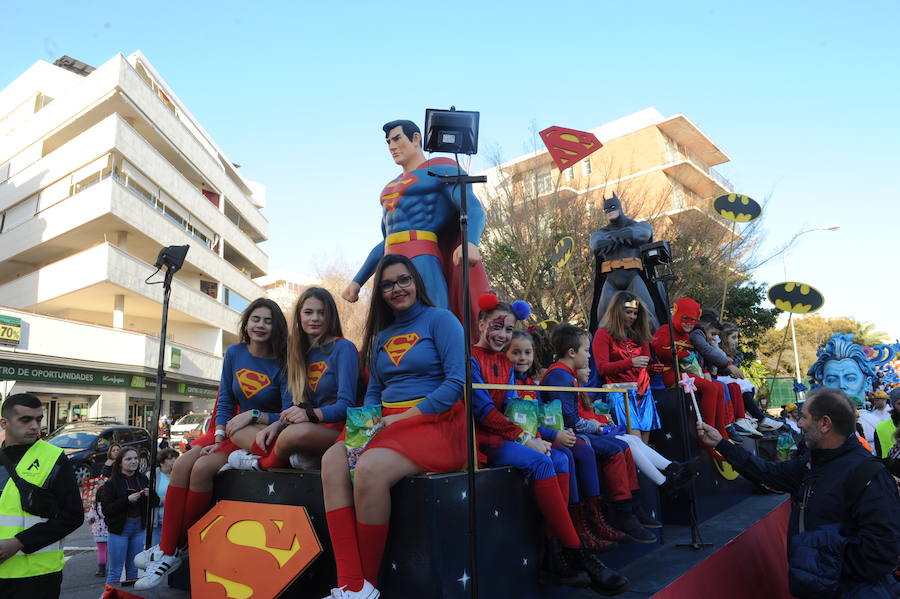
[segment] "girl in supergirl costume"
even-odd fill
[[[559,399],[562,405],[564,424],[591,445],[600,464],[607,498],[610,503],[609,521],[612,526],[624,532],[628,541],[651,544],[657,542],[657,537],[646,528],[661,528],[661,524],[644,511],[635,496],[640,490],[635,464],[628,444],[615,438],[613,434],[602,434],[602,428],[597,421],[583,418],[579,413],[579,395],[577,391],[545,391],[541,395],[543,401],[547,402]],[[579,387],[576,371],[588,366],[590,355],[588,350],[590,335],[584,330],[569,324],[560,324],[554,330],[551,337],[557,361],[548,368],[542,380],[543,386]]]
[[[557,434],[553,449],[563,451],[569,460],[569,513],[577,533],[586,546],[597,551],[606,551],[616,547],[618,541],[625,540],[625,535],[607,524],[601,508],[599,474],[594,451],[588,443],[574,435],[570,428]],[[534,374],[535,339],[531,333],[520,330],[515,330],[505,353],[513,365],[516,385],[535,385]],[[542,400],[538,390],[520,390],[516,392],[524,399]],[[560,444],[560,437],[570,437],[568,446]],[[553,430],[548,435],[541,428],[541,437],[545,439],[552,438]]]
[[[166,495],[160,544],[139,554],[135,560],[136,567],[146,567],[147,572],[134,586],[139,590],[154,587],[182,563],[179,548],[186,546],[186,532],[209,508],[212,498],[214,476],[227,462],[228,454],[239,448],[250,448],[261,427],[278,420],[281,412],[291,405],[292,398],[284,372],[286,357],[288,328],[280,306],[268,298],[256,298],[242,313],[239,330],[240,342],[228,348],[225,353],[215,415],[214,434],[210,444],[208,438],[203,446],[199,443],[175,461]]]
[[[462,325],[450,311],[434,307],[426,292],[421,276],[408,258],[393,253],[383,257],[376,268],[372,298],[366,324],[362,357],[370,372],[370,378],[364,402],[366,406],[382,406],[383,428],[374,435],[359,458],[355,470],[355,480],[351,482],[347,453],[342,437],[323,455],[322,478],[326,516],[337,568],[337,588],[333,589],[329,599],[375,599],[381,595],[376,587],[388,531],[391,505],[390,488],[406,476],[426,472],[448,472],[458,470],[464,465],[466,457],[465,409],[461,400],[465,378],[465,356]]]
[[[606,383],[636,383],[638,388],[618,393],[606,394],[618,424],[623,425],[627,423],[624,401],[626,393],[629,400],[631,428],[627,432],[638,437],[645,443],[649,441],[650,431],[661,428],[656,406],[650,387],[650,379],[647,368],[650,361],[650,350],[649,343],[651,339],[647,309],[633,293],[622,291],[614,295],[592,340],[592,355],[598,374],[603,377]]]
[[[479,450],[490,466],[511,466],[517,468],[532,480],[536,500],[550,533],[547,556],[541,574],[546,584],[582,587],[590,586],[596,591],[606,593],[622,592],[629,584],[625,578],[604,565],[579,537],[568,512],[569,482],[569,460],[559,445],[569,444],[562,437],[570,436],[572,446],[575,440],[570,431],[559,432],[541,427],[538,432],[546,438],[533,438],[502,414],[507,401],[517,394],[513,391],[494,391],[474,390],[472,394]],[[503,350],[511,338],[516,319],[513,308],[509,304],[500,302],[494,294],[484,294],[479,300],[480,313],[478,319],[479,340],[472,350],[472,383],[510,384],[515,381],[513,367]],[[555,447],[551,444],[558,440],[562,442]]]
[[[258,433],[251,451],[239,450],[229,455],[229,464],[236,469],[262,469],[310,466],[318,468],[323,453],[333,445],[343,428],[347,409],[356,403],[359,374],[359,356],[355,345],[343,337],[339,315],[332,295],[324,288],[310,287],[303,292],[295,303],[288,343],[288,384],[295,400],[304,399],[283,412],[279,420],[271,423]]]
[[[672,387],[676,384],[672,353],[673,342],[679,362],[685,362],[696,356],[690,334],[698,325],[701,312],[700,304],[687,296],[675,301],[672,317],[672,323],[675,339],[671,338],[668,325],[661,326],[654,335],[652,343],[657,357],[663,365],[663,379],[666,387]],[[725,439],[729,439],[726,427],[726,411],[724,397],[724,387],[693,372],[681,369],[693,379],[700,394],[700,409],[703,420],[715,428]],[[719,457],[717,452],[710,450],[713,455]]]

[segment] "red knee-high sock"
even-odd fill
[[[160,548],[166,555],[173,555],[177,552],[179,538],[183,530],[183,520],[188,489],[170,484],[167,490],[164,505],[164,513],[160,541]]]
[[[746,412],[740,386],[738,383],[728,383],[728,388],[733,406],[734,414],[736,420],[746,418]]]
[[[338,587],[346,587],[351,591],[359,591],[364,585],[364,578],[357,535],[357,526],[354,508],[350,506],[325,512],[337,569],[337,581]]]
[[[603,463],[600,473],[603,478],[604,492],[607,498],[611,501],[620,501],[632,498],[631,487],[627,461],[625,451],[614,454]]]
[[[633,457],[631,449],[629,448],[623,452],[628,476],[628,485],[630,490],[638,490],[640,486],[637,475],[637,469]]]
[[[200,519],[208,510],[212,501],[212,491],[199,492],[188,489],[185,503],[183,521],[180,533],[179,541],[179,545],[184,546],[187,542],[187,530]]]
[[[570,473],[560,473],[555,476],[561,494],[562,494],[564,503],[568,506],[570,499]]]
[[[250,452],[254,454],[262,457],[274,452],[273,448],[268,451],[262,448],[254,441],[251,447]]]
[[[286,468],[290,466],[289,460],[280,458],[273,449],[269,454],[259,460],[259,465],[261,469],[268,470],[274,468]]]
[[[357,521],[356,528],[360,556],[364,578],[377,587],[378,578],[389,529],[389,523],[370,525]]]
[[[568,513],[568,507],[563,499],[560,489],[554,477],[552,478],[534,480],[534,490],[539,509],[552,530],[553,534],[559,538],[563,546],[567,548],[579,548],[581,544]]]

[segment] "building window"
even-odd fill
[[[249,306],[249,301],[234,291],[223,285],[223,303],[239,312],[243,312],[243,310]]]
[[[201,291],[214,299],[218,299],[218,282],[204,280],[200,280],[200,287]]]
[[[589,157],[582,160],[582,170],[584,176],[588,176],[592,174],[592,169],[590,159]]]
[[[564,174],[565,172],[565,182],[569,182],[573,181],[575,177],[574,172],[574,168],[572,167],[568,167],[570,168],[565,169]]]
[[[546,172],[537,175],[536,180],[536,195],[543,195],[551,193],[553,188],[551,173],[550,172]]]

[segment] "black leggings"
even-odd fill
[[[33,599],[38,598],[57,599],[60,595],[60,589],[63,576],[61,571],[48,574],[22,578],[8,578],[0,579],[0,599]]]
[[[765,416],[758,404],[755,400],[753,391],[749,391],[742,394],[745,410],[746,412],[750,414],[759,421],[762,421]]]

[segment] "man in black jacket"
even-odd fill
[[[854,430],[855,410],[849,398],[839,389],[821,388],[812,392],[804,404],[799,425],[804,434],[806,447],[798,457],[786,462],[767,462],[722,439],[716,429],[698,422],[698,435],[703,443],[718,450],[738,472],[754,482],[761,482],[777,490],[792,493],[792,505],[788,534],[789,559],[798,547],[808,548],[809,534],[817,535],[824,553],[798,566],[796,558],[791,560],[791,592],[801,599],[824,596],[819,592],[811,593],[807,583],[822,584],[828,577],[826,547],[843,546],[837,593],[841,598],[863,596],[868,599],[895,598],[889,576],[896,566],[900,552],[900,500],[894,480],[880,464],[871,465],[873,458],[858,442]],[[857,471],[870,473],[862,477],[853,474]]]
[[[80,526],[83,521],[83,509],[73,469],[61,449],[38,439],[43,412],[40,400],[32,394],[18,394],[7,397],[0,411],[0,424],[7,434],[0,455],[0,599],[27,599],[59,597],[64,561],[61,540]],[[42,507],[50,510],[46,515],[30,513],[19,491],[20,485],[27,489],[29,484],[43,489],[51,505]],[[10,475],[10,468],[16,472],[21,480],[18,484]]]

